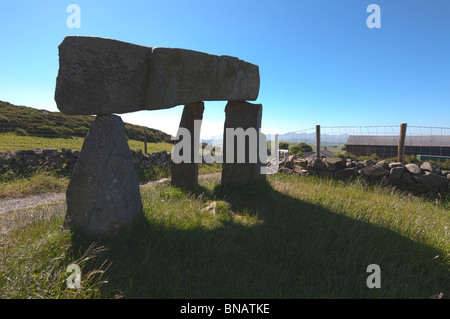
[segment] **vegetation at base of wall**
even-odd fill
[[[138,176],[139,182],[144,182],[157,180],[165,178],[171,178],[171,171],[170,166],[166,166],[162,167],[137,168],[135,168]],[[209,164],[202,163],[198,165],[198,174],[201,175],[207,174],[218,173],[222,171],[222,164],[215,163]]]
[[[44,110],[40,110],[29,107],[14,105],[0,100],[0,133],[14,133],[19,136],[37,136],[51,138],[58,138],[85,137],[91,124],[95,118],[94,116],[77,115],[66,115],[60,112],[51,112]],[[143,142],[145,139],[145,134],[147,131],[147,140],[150,144],[159,142],[172,143],[170,135],[155,129],[151,129],[146,127],[125,123],[125,127],[126,133],[129,139]]]
[[[59,169],[44,167],[39,167],[25,166],[16,169],[6,168],[0,168],[0,198],[15,197],[24,197],[37,194],[65,192],[69,182],[71,173],[71,169],[67,167]],[[171,177],[169,166],[161,167],[154,166],[146,168],[135,168],[140,183]],[[199,174],[205,174],[222,172],[222,164],[213,163],[215,164],[199,164]]]
[[[110,242],[86,242],[84,246],[79,246],[72,234],[62,227],[64,207],[54,217],[43,220],[34,220],[29,225],[2,235],[0,242],[0,298],[275,298],[425,298],[442,293],[446,299],[450,296],[450,239],[448,206],[405,195],[388,188],[307,177],[268,175],[268,181],[238,188],[221,186],[218,181],[201,182],[198,190],[188,193],[165,183],[142,189],[143,215],[130,232],[122,233]],[[66,289],[66,267],[73,263],[79,264],[82,272],[81,289]],[[366,282],[368,278],[367,267],[372,264],[380,265],[381,288],[368,289]],[[209,208],[214,201],[216,208]]]

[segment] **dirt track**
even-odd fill
[[[40,194],[17,198],[8,198],[0,200],[1,203],[0,208],[0,214],[10,211],[21,209],[28,208],[65,198],[65,193],[43,193],[45,194]]]

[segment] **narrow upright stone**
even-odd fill
[[[204,102],[197,102],[185,105],[179,127],[182,128],[187,129],[190,135],[191,139],[190,141],[184,141],[184,145],[189,144],[191,153],[188,159],[189,163],[184,162],[178,163],[174,163],[172,159],[171,170],[171,179],[172,185],[191,190],[195,188],[198,184],[198,163],[195,163],[195,156],[201,151],[200,138],[200,127],[198,127],[198,131],[195,130],[194,120],[202,120],[203,116],[204,106]],[[172,152],[172,156],[183,155],[176,152]],[[184,147],[181,152],[187,151]]]
[[[249,103],[245,101],[229,101],[225,109],[226,117],[224,126],[223,159],[222,184],[244,184],[257,179],[264,179],[265,175],[261,173],[262,162],[260,156],[260,140],[266,140],[260,132],[262,116],[262,105]]]
[[[84,235],[95,236],[107,236],[114,235],[120,228],[130,226],[135,219],[142,211],[142,206],[138,178],[134,168],[130,150],[126,138],[124,124],[120,117],[115,115],[98,115],[92,124],[86,137],[73,172],[66,192],[67,212],[64,223],[71,229]]]

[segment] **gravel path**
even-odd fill
[[[0,207],[0,214],[10,211],[21,209],[28,208],[47,203],[61,199],[65,198],[65,193],[43,193],[45,194],[40,194],[19,198],[14,198],[0,199],[1,204]]]

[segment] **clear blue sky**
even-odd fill
[[[320,125],[395,125],[405,122],[411,125],[450,126],[450,0],[281,0],[277,1],[253,0],[127,0],[102,1],[98,0],[47,0],[31,1],[2,1],[0,8],[0,99],[16,104],[57,111],[53,98],[58,67],[58,46],[66,35],[83,35],[105,37],[148,46],[187,48],[214,54],[235,56],[260,66],[261,84],[259,98],[255,103],[263,103],[263,128],[268,132],[286,132]],[[182,110],[181,106],[169,110],[139,112],[121,116],[125,121],[157,128],[172,134],[176,131]],[[204,117],[203,137],[221,134],[225,102],[207,102]],[[369,29],[366,24],[367,6],[373,2],[381,7],[381,29]],[[71,29],[66,26],[67,6],[73,2],[81,7],[81,29]]]

